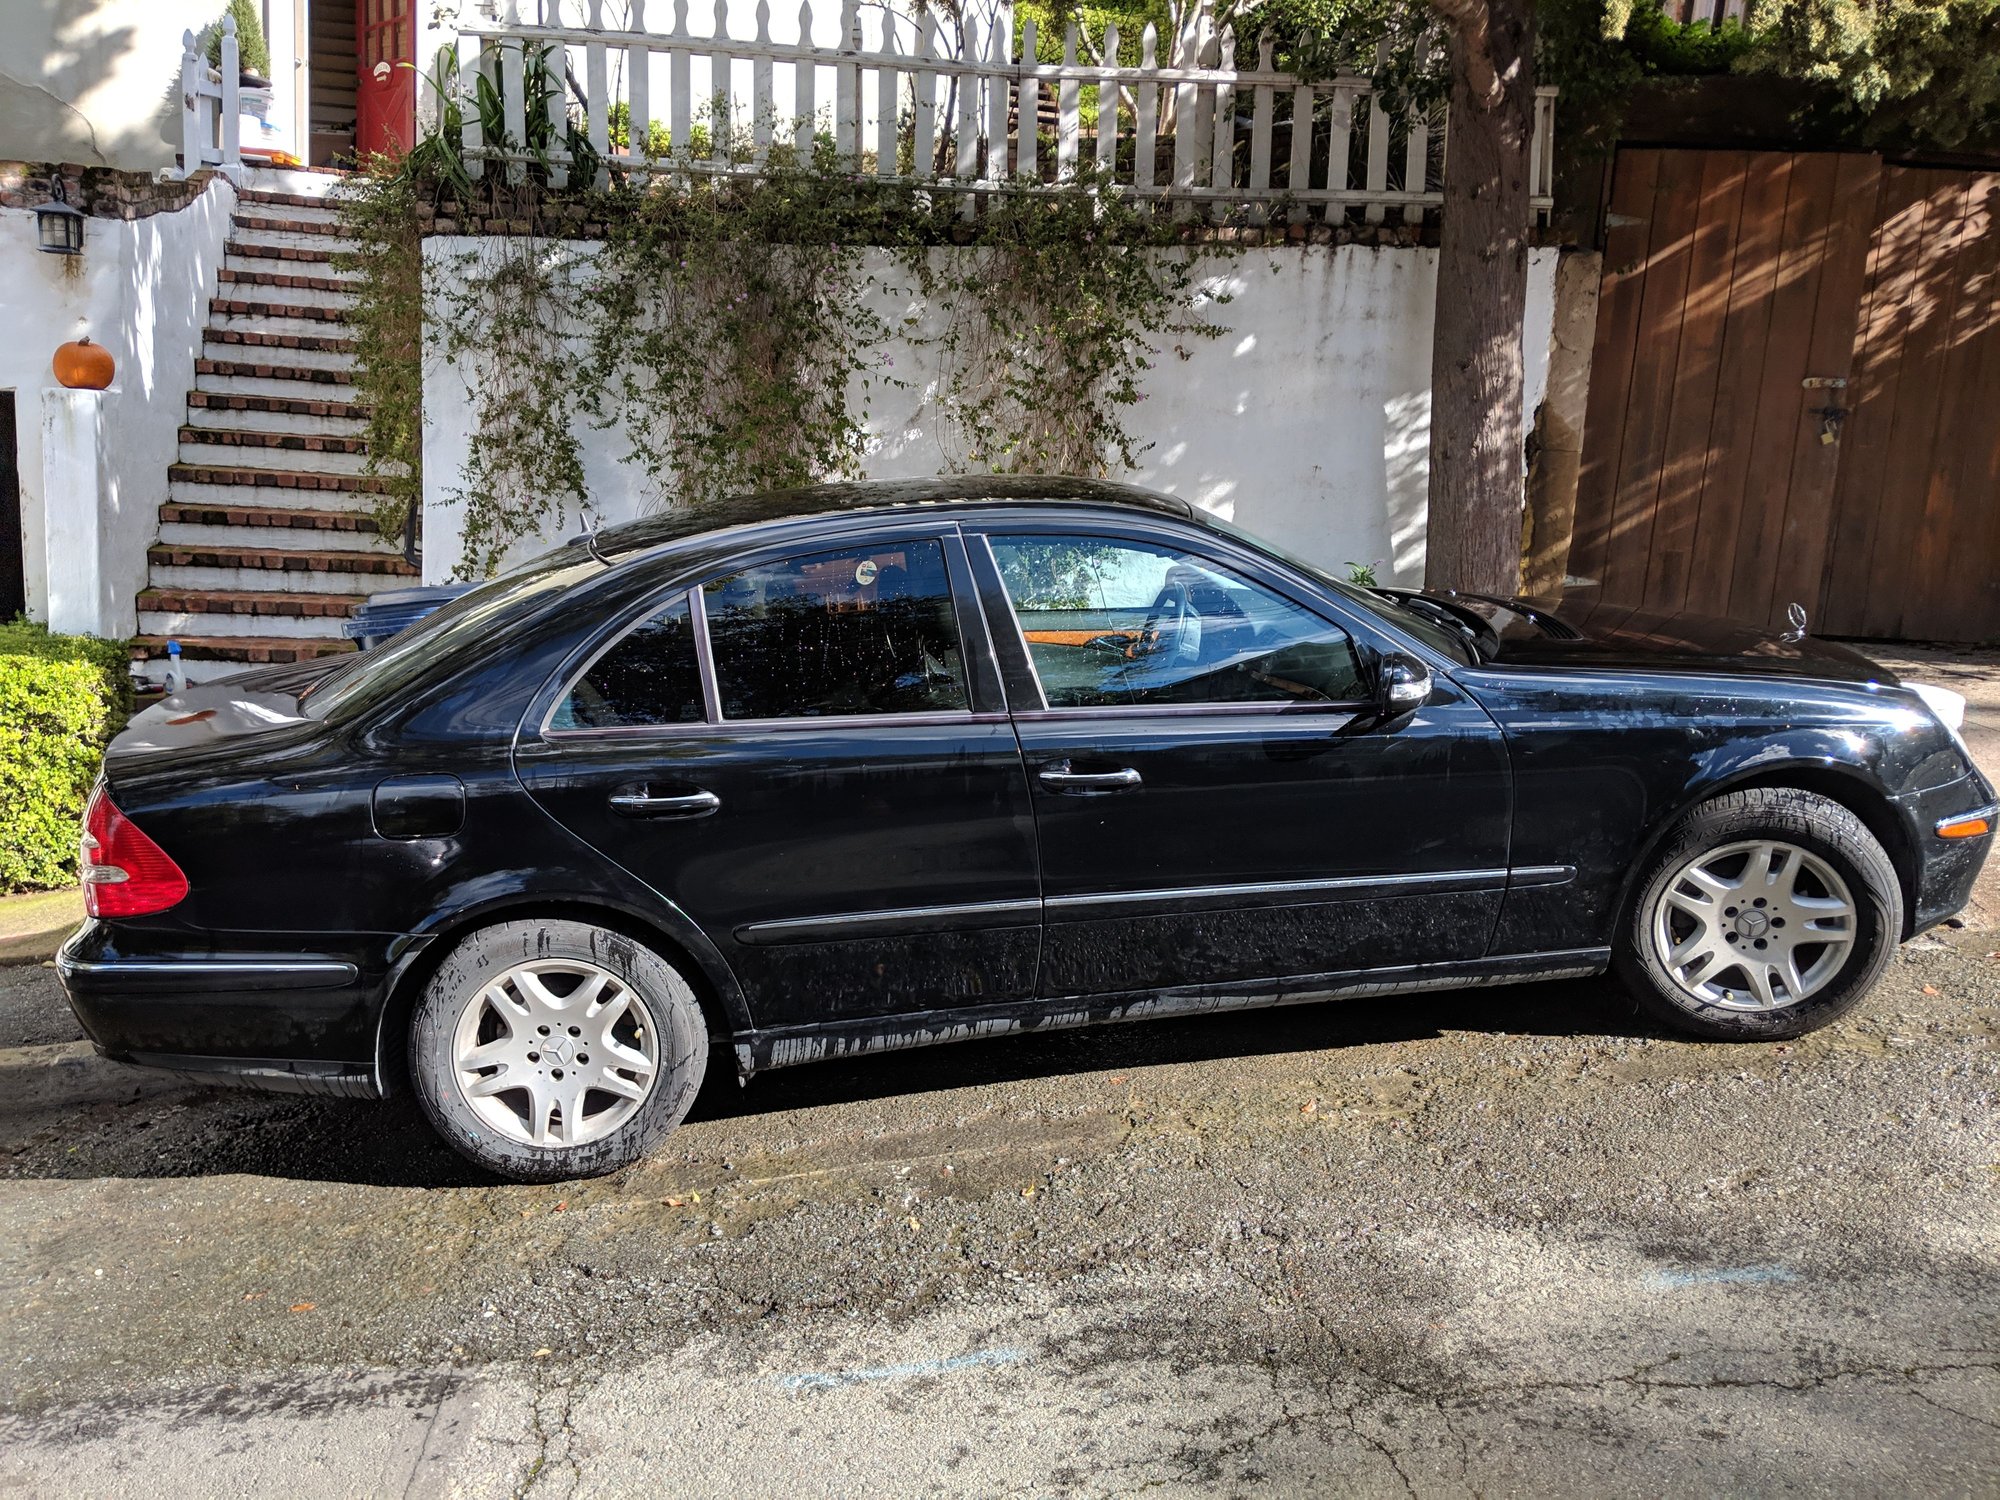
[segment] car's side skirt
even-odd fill
[[[1606,946],[1438,964],[1294,976],[1279,979],[1133,993],[1084,996],[956,1008],[740,1033],[734,1040],[740,1074],[815,1061],[1024,1032],[1358,998],[1591,976],[1605,971],[1611,956]]]

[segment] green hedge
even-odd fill
[[[42,627],[17,620],[0,626],[0,810],[0,891],[51,889],[75,883],[81,813],[107,741],[124,726],[132,704],[125,643],[82,637],[52,636]]]

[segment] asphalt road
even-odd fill
[[[1708,1046],[1650,1034],[1606,981],[1338,1004],[965,1045],[714,1084],[660,1156],[602,1182],[534,1188],[485,1184],[429,1138],[409,1108],[216,1092],[143,1077],[88,1057],[43,968],[0,972],[0,1494],[828,1496],[884,1494],[2000,1495],[2000,932],[1962,929],[1911,946],[1852,1020],[1788,1046]]]

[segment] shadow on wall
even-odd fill
[[[1419,582],[1422,576],[1427,499],[1429,350],[1435,252],[1345,247],[1254,251],[1215,267],[1216,290],[1228,298],[1202,310],[1223,336],[1169,341],[1144,383],[1146,401],[1135,410],[1134,433],[1152,443],[1135,476],[1141,482],[1174,493],[1341,576],[1350,562],[1373,564],[1384,582]]]
[[[6,60],[0,64],[0,156],[19,160],[52,161],[144,171],[173,164],[179,140],[179,68],[190,12],[160,0],[69,0],[53,5],[39,0],[0,0],[0,32],[9,42]]]

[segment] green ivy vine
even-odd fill
[[[889,364],[892,338],[930,349],[940,373],[927,393],[950,464],[961,470],[1098,474],[1139,458],[1128,421],[1144,376],[1167,341],[1216,336],[1198,266],[1226,248],[1086,178],[1069,191],[1001,189],[969,220],[958,194],[854,175],[823,135],[808,154],[773,144],[755,173],[611,172],[609,188],[553,189],[540,161],[512,185],[498,171],[474,180],[456,158],[454,113],[400,164],[380,164],[344,196],[343,217],[361,248],[344,262],[360,272],[358,390],[370,404],[370,466],[387,480],[382,512],[398,524],[419,495],[426,221],[479,236],[477,248],[429,262],[433,351],[468,374],[476,411],[468,458],[454,488],[465,518],[461,576],[490,574],[519,539],[593,517],[578,430],[617,431],[658,506],[702,505],[729,494],[861,474],[875,395],[908,381]],[[748,163],[753,144],[731,140],[731,157]]]

